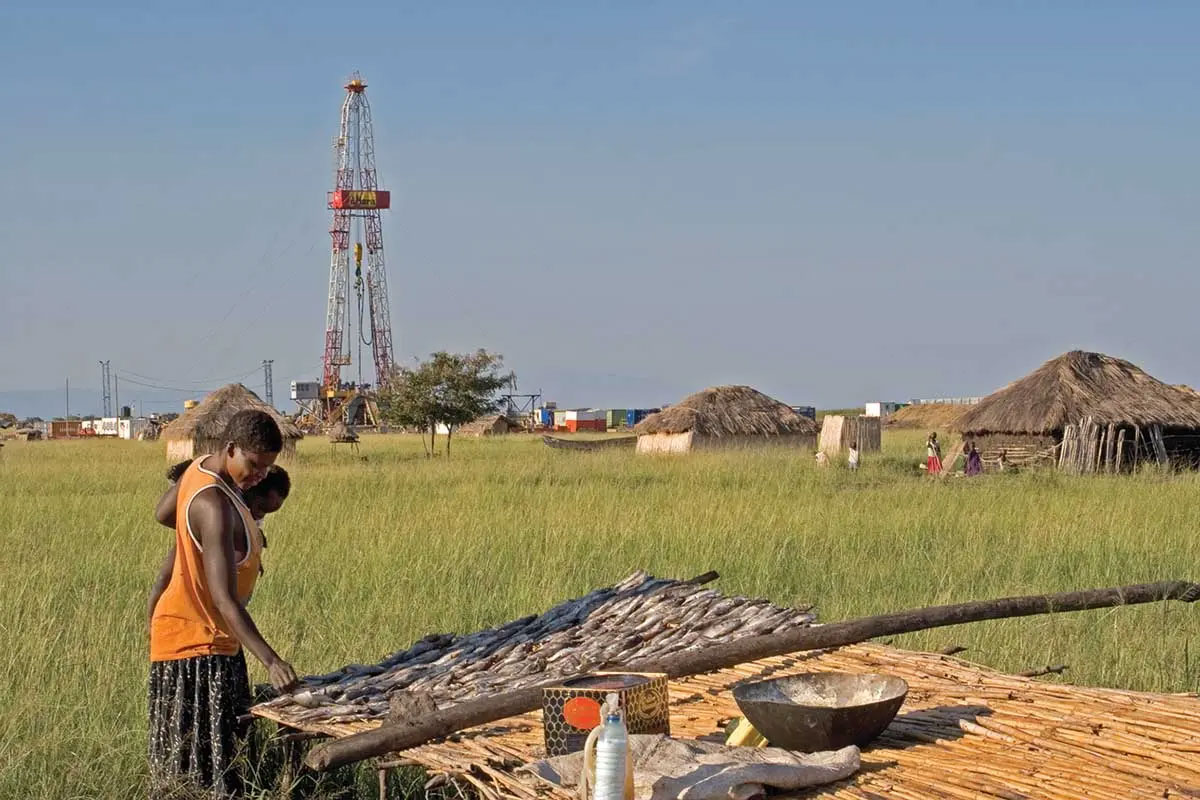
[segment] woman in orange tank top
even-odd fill
[[[149,750],[152,796],[193,796],[197,789],[214,798],[240,797],[243,788],[236,757],[247,730],[237,721],[250,707],[249,687],[242,647],[248,648],[267,668],[272,684],[281,691],[296,684],[295,672],[265,641],[244,606],[258,578],[262,547],[261,533],[239,493],[261,481],[282,448],[282,437],[273,417],[262,411],[247,410],[234,414],[225,431],[222,451],[195,459],[177,483],[175,543],[160,576],[161,593],[152,602],[150,629]]]

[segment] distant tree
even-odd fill
[[[0,412],[0,428],[8,428],[17,424],[18,420],[15,414],[4,412]]]
[[[444,425],[448,431],[446,452],[449,457],[453,432],[462,425],[496,409],[496,392],[510,381],[511,375],[502,373],[503,357],[481,349],[469,354],[458,354],[439,351],[413,368],[399,368],[378,392],[377,401],[381,416],[390,424],[417,429],[422,435],[423,446],[427,457],[431,456],[435,447],[437,426]],[[425,433],[429,434],[429,444],[425,445]]]
[[[512,373],[503,373],[503,356],[480,349],[471,354],[453,354],[442,352],[433,354],[431,365],[437,380],[437,418],[447,429],[446,453],[449,457],[453,433],[460,426],[496,410],[498,405],[496,398],[497,392],[511,381]]]
[[[436,382],[429,363],[423,363],[414,368],[399,368],[379,387],[376,398],[381,417],[390,425],[415,429],[422,434],[421,439],[427,457],[432,456],[433,436],[436,431]],[[424,436],[427,431],[430,435],[430,442],[426,444]]]

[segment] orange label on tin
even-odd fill
[[[579,730],[591,730],[601,724],[601,708],[600,703],[590,697],[576,697],[569,700],[564,704],[563,711],[564,718],[567,723]]]

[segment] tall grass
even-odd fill
[[[1200,479],[1193,475],[1078,479],[1043,473],[933,482],[919,477],[922,434],[886,434],[884,456],[867,455],[858,474],[783,452],[699,454],[684,458],[641,458],[627,452],[579,454],[550,451],[533,438],[455,442],[453,458],[426,460],[415,437],[367,437],[359,460],[320,441],[305,442],[292,465],[294,495],[267,526],[266,571],[250,608],[269,641],[302,672],[322,672],[383,656],[432,631],[467,631],[536,611],[642,568],[661,575],[684,577],[717,568],[723,591],[767,596],[782,604],[814,603],[825,621],[942,602],[1197,576]],[[121,797],[144,790],[146,641],[145,595],[172,533],[152,522],[151,507],[164,485],[162,447],[148,442],[10,443],[0,460],[0,797]],[[1176,604],[986,623],[902,637],[897,644],[921,649],[965,644],[968,658],[1009,670],[1065,661],[1068,681],[1162,691],[1196,690],[1188,643],[1200,633],[1196,611]],[[266,680],[256,663],[251,680]],[[339,797],[355,791],[343,780]]]

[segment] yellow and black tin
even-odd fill
[[[562,685],[545,689],[543,695],[544,738],[547,756],[563,755],[581,750],[590,731],[601,722],[600,709],[608,694],[617,693],[627,729],[630,734],[670,734],[668,685],[666,675],[658,673],[633,673],[599,672],[565,681]]]

